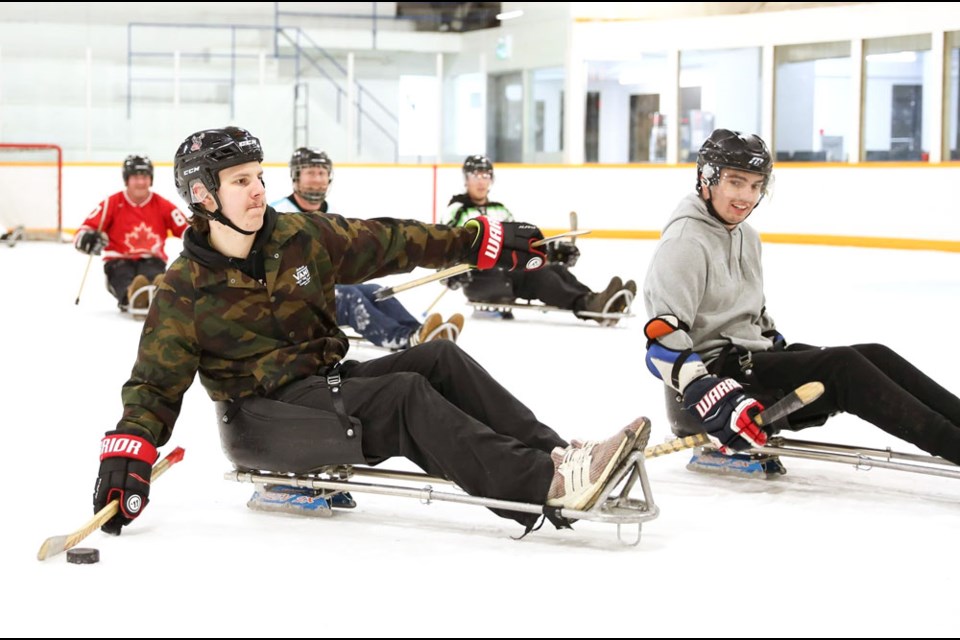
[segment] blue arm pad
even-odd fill
[[[649,371],[672,388],[682,393],[688,383],[709,373],[700,356],[691,350],[678,351],[667,348],[655,341],[651,341],[648,347],[645,360]]]

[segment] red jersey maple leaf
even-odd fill
[[[142,222],[124,235],[124,244],[127,246],[129,253],[146,253],[155,255],[159,255],[162,249],[163,243],[163,239],[156,233],[145,223]]]

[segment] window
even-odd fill
[[[530,148],[533,152],[534,162],[562,162],[563,101],[565,72],[563,68],[534,69],[530,75],[532,99],[529,105],[532,138]]]
[[[958,104],[960,100],[960,82],[957,77],[960,73],[960,32],[946,33],[946,46],[947,84],[945,88],[945,95],[947,107],[944,130],[947,140],[945,159],[954,160],[960,160],[960,108]]]
[[[923,125],[935,116],[930,91],[934,83],[931,54],[931,36],[927,34],[866,40],[864,44],[865,63],[864,138],[865,161],[926,161],[931,144],[929,128]]]
[[[597,157],[600,163],[652,162],[661,163],[666,162],[666,128],[669,124],[661,111],[661,95],[664,89],[675,82],[669,77],[667,55],[663,53],[648,53],[644,52],[627,61],[588,62],[588,96],[595,95],[598,114]]]
[[[680,59],[680,132],[680,148],[679,161],[684,162],[695,162],[699,147],[715,128],[723,128],[746,133],[760,134],[761,82],[761,50],[756,48],[706,51],[682,51]]]
[[[775,122],[773,147],[777,162],[802,161],[821,161],[838,162],[847,161],[849,157],[848,143],[853,123],[852,68],[849,42],[836,42],[775,47]]]

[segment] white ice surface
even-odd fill
[[[198,383],[188,393],[171,443],[186,448],[185,460],[155,484],[146,513],[117,539],[97,531],[80,544],[100,549],[99,565],[68,565],[63,554],[41,563],[34,556],[45,537],[72,532],[89,520],[100,436],[121,417],[120,388],[130,372],[142,323],[119,313],[105,289],[101,264],[95,259],[78,306],[73,305],[87,259],[68,245],[23,242],[13,249],[0,245],[0,373],[5,483],[0,569],[0,636],[325,636],[612,636],[957,636],[960,486],[957,480],[788,459],[789,474],[773,481],[741,480],[690,473],[685,452],[647,462],[661,517],[645,525],[639,547],[618,547],[613,526],[582,522],[572,531],[543,530],[515,542],[519,527],[480,508],[358,494],[359,508],[323,520],[259,513],[244,507],[253,486],[222,480],[230,466],[220,450],[212,404]],[[873,341],[889,344],[952,390],[959,390],[957,327],[960,308],[960,257],[954,254],[769,245],[765,249],[768,307],[788,340],[834,345]],[[661,386],[643,366],[642,301],[627,324],[608,330],[567,316],[518,311],[515,322],[471,320],[461,292],[448,292],[437,307],[445,316],[459,310],[469,317],[459,344],[565,437],[604,437],[639,414],[653,419],[653,443],[667,439]],[[655,243],[580,239],[583,256],[574,271],[592,288],[601,289],[612,274],[641,281]],[[803,438],[918,451],[854,417],[841,416]],[[410,309],[422,312],[442,289],[432,284],[400,295]],[[380,354],[366,347],[350,354],[366,358]],[[390,278],[395,285],[427,272]]]

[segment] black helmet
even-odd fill
[[[753,134],[743,134],[725,129],[716,129],[702,145],[698,153],[697,166],[697,189],[701,184],[701,179],[711,186],[717,185],[720,177],[720,169],[726,167],[759,174],[765,176],[764,189],[768,186],[773,164],[770,150],[761,138]]]
[[[494,170],[492,162],[484,155],[477,154],[467,157],[463,164],[463,168],[462,168],[464,176],[474,173],[481,172],[489,173],[492,179]]]
[[[315,166],[321,166],[327,169],[328,175],[332,178],[333,165],[331,159],[324,151],[305,147],[299,147],[293,154],[290,161],[290,171],[292,180],[297,182],[301,170],[306,167]]]
[[[150,159],[144,155],[128,155],[124,161],[123,166],[122,173],[124,184],[126,185],[130,176],[136,174],[145,174],[150,176],[152,186],[154,174],[154,166]]]
[[[214,197],[219,213],[220,203],[217,194],[220,185],[219,172],[224,169],[249,162],[263,162],[263,154],[260,141],[246,130],[238,127],[229,126],[224,128],[200,131],[188,137],[178,148],[174,161],[175,185],[180,195],[188,204],[190,210],[204,217],[211,217],[209,212],[193,200],[191,193],[191,184],[196,180],[200,180],[209,193]]]

